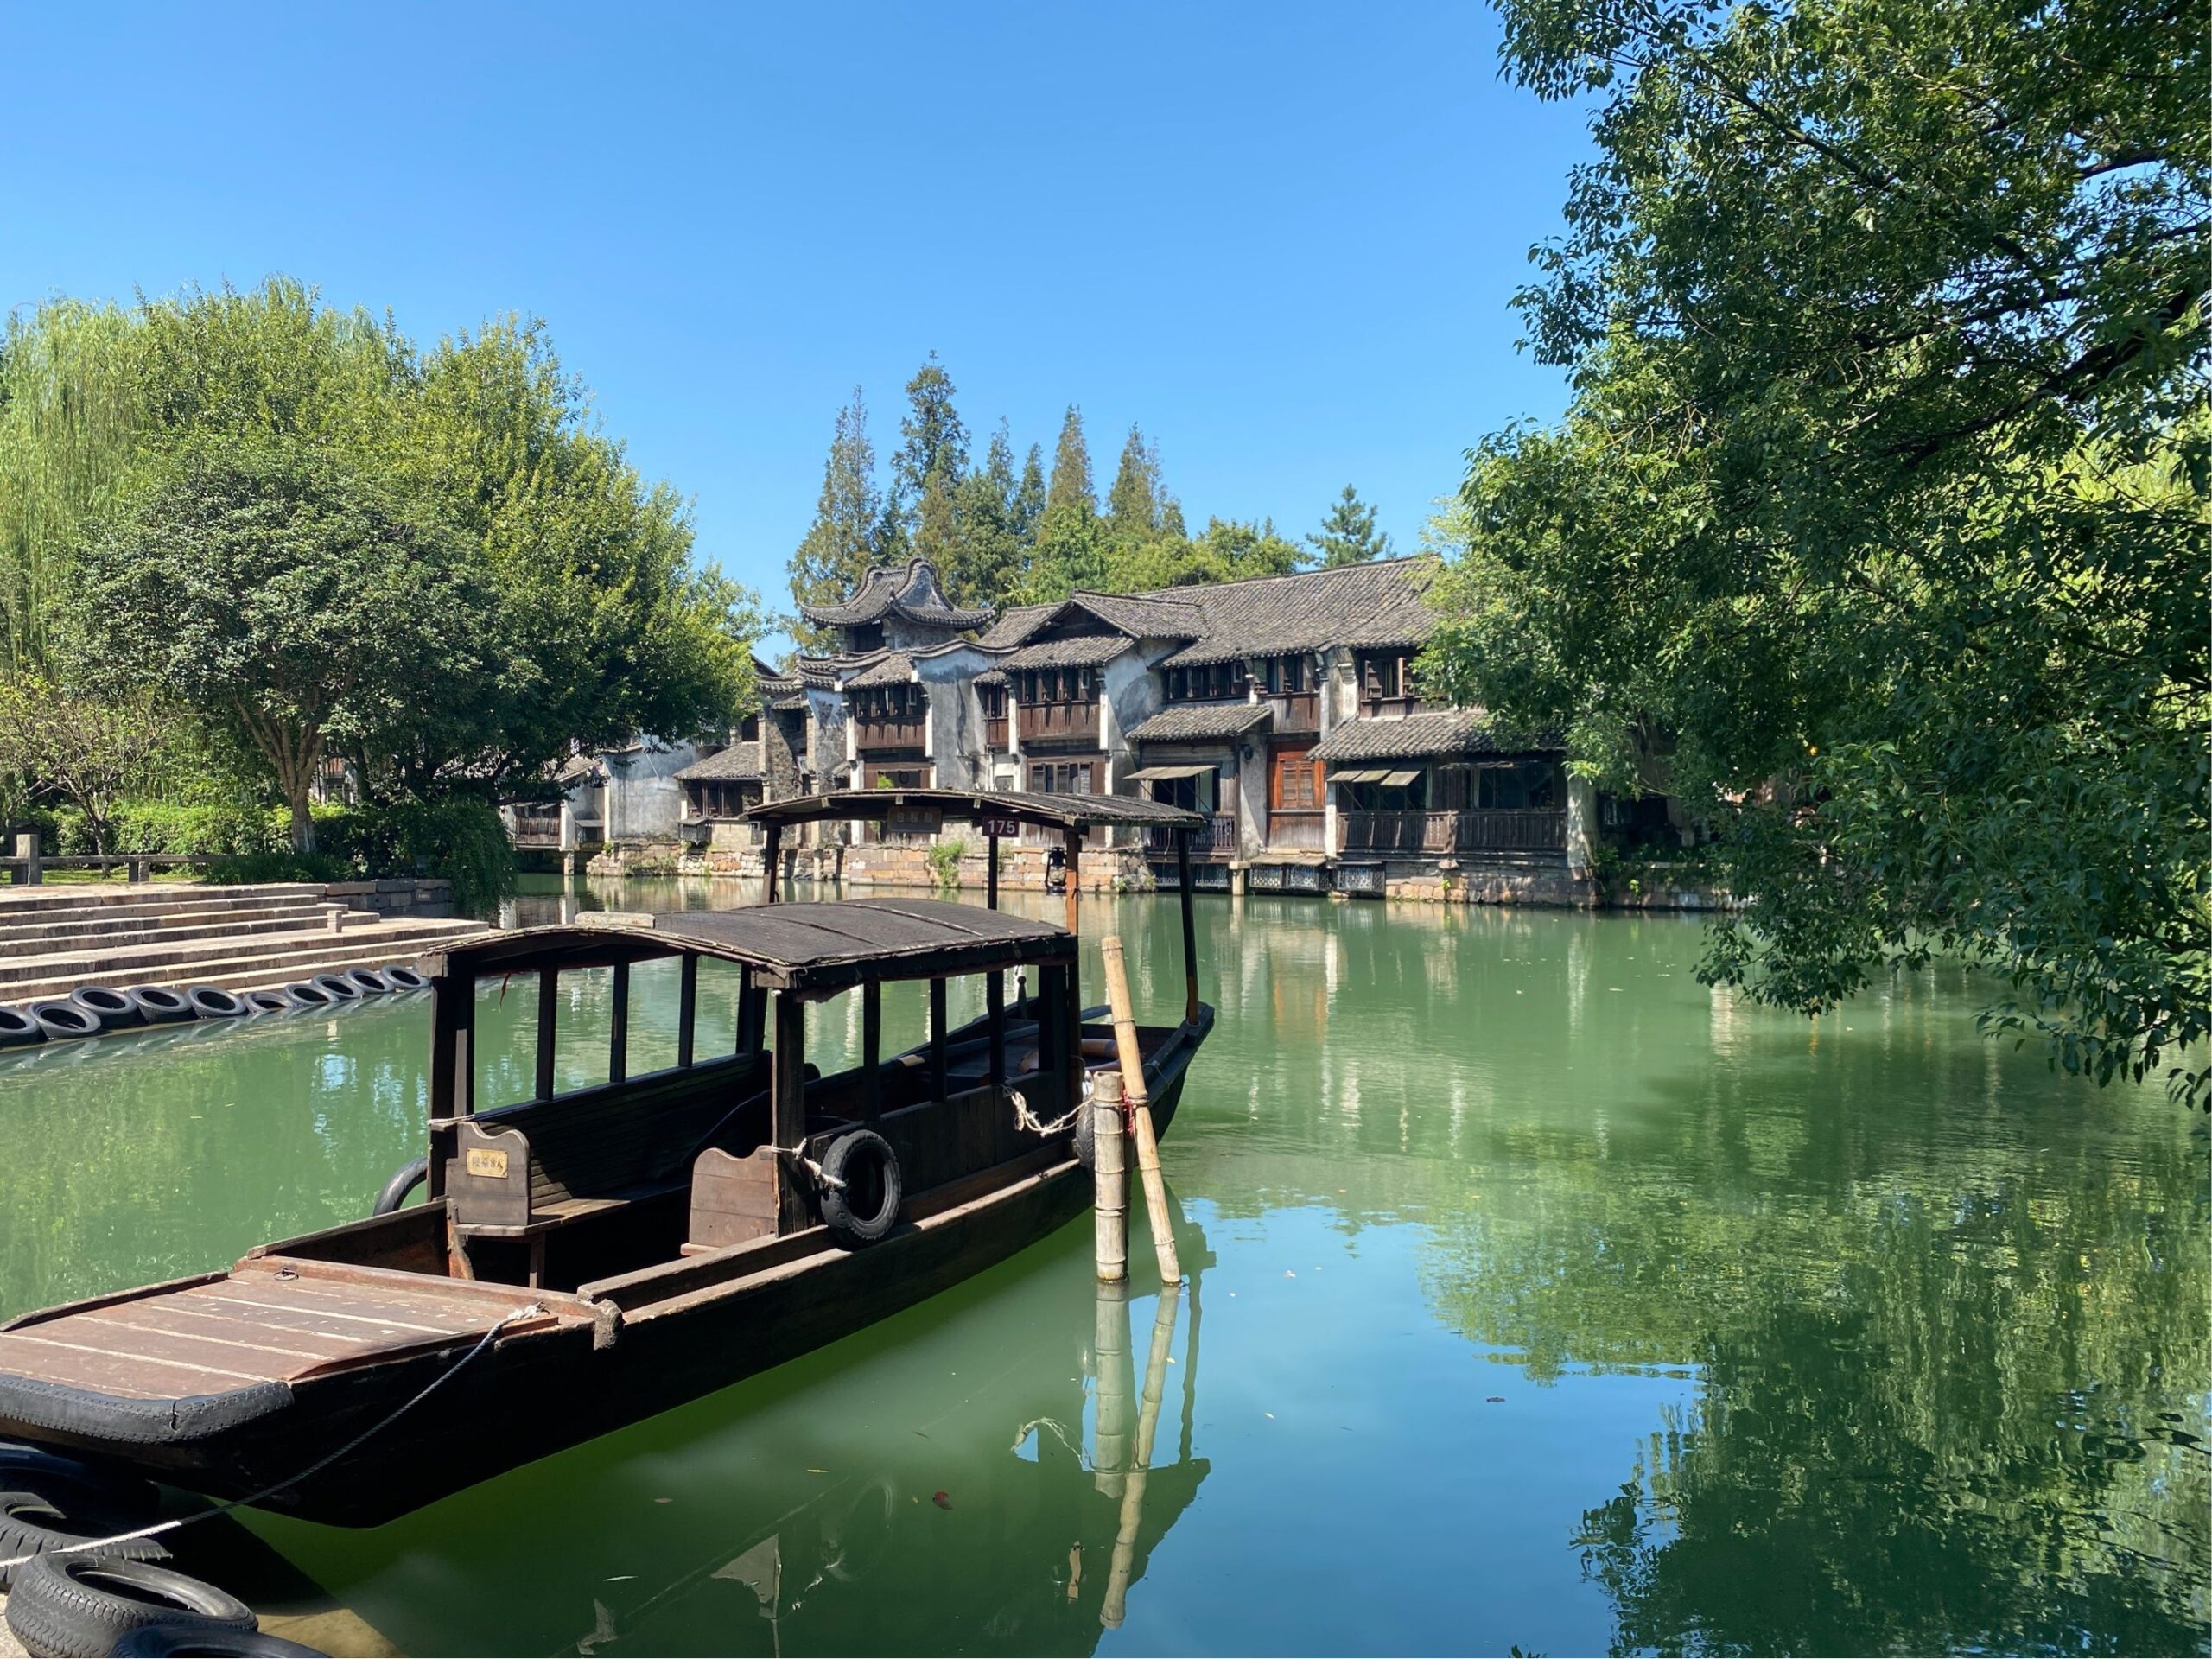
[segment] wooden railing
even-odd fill
[[[1295,693],[1262,694],[1262,700],[1273,712],[1273,730],[1276,734],[1318,733],[1319,726],[1318,690]]]
[[[1009,750],[1008,732],[1009,723],[1006,715],[986,715],[985,721],[987,749],[994,754],[1006,753]]]
[[[1325,850],[1325,814],[1323,810],[1275,809],[1269,813],[1267,844],[1269,850],[1319,852]]]
[[[1235,856],[1238,845],[1236,818],[1233,813],[1210,814],[1208,829],[1193,836],[1191,852],[1195,858]],[[1147,854],[1172,854],[1174,850],[1174,830],[1166,827],[1147,828],[1145,842]]]
[[[1340,813],[1340,852],[1442,853],[1477,851],[1560,851],[1565,848],[1565,813],[1552,810],[1471,809],[1456,811],[1346,811]]]
[[[878,720],[856,717],[855,740],[856,751],[919,751],[925,747],[925,714],[906,717]]]
[[[1018,705],[1019,732],[1024,748],[1033,743],[1076,744],[1096,747],[1100,732],[1098,703],[1095,698],[1074,702],[1022,702]]]

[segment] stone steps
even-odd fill
[[[67,921],[137,911],[159,912],[182,907],[203,909],[257,909],[276,905],[323,902],[325,891],[320,884],[302,883],[227,886],[149,883],[107,887],[56,883],[35,887],[0,885],[0,928],[27,922]]]
[[[279,983],[340,967],[406,962],[445,941],[484,931],[481,924],[468,920],[367,922],[336,936],[323,929],[264,933],[221,941],[199,938],[108,950],[68,951],[0,961],[0,1000],[19,1003],[91,986],[120,988],[144,984],[207,983],[236,989]]]
[[[334,903],[300,904],[257,909],[195,909],[152,914],[135,906],[118,914],[33,926],[0,923],[0,964],[11,958],[56,954],[68,950],[120,949],[138,945],[285,931],[316,931],[334,935],[341,925],[368,925],[374,918]]]

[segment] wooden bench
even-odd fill
[[[445,1166],[445,1189],[460,1264],[466,1268],[467,1240],[518,1240],[529,1247],[529,1285],[537,1287],[544,1271],[544,1239],[556,1230],[688,1188],[697,1138],[728,1116],[732,1105],[761,1090],[768,1075],[766,1055],[733,1057],[667,1074],[507,1107],[450,1122],[454,1148]]]

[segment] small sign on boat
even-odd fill
[[[911,805],[894,803],[887,816],[886,830],[892,836],[925,836],[938,834],[942,823],[942,810],[933,805]]]
[[[467,1150],[466,1159],[466,1173],[472,1176],[501,1179],[506,1177],[508,1167],[508,1154],[505,1151],[471,1147]]]

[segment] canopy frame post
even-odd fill
[[[882,1110],[881,1046],[881,982],[872,979],[861,987],[862,1013],[863,1116],[871,1122],[880,1117]]]
[[[608,1083],[620,1083],[626,1078],[630,976],[630,963],[626,959],[613,963],[609,1035]]]
[[[1071,828],[1064,832],[1065,870],[1065,927],[1071,934],[1078,933],[1079,898],[1080,891],[1079,861],[1084,833],[1081,830]]]
[[[699,958],[696,951],[684,951],[680,957],[679,995],[677,1064],[680,1067],[689,1068],[694,1063]]]
[[[947,988],[945,977],[938,975],[929,981],[929,1065],[931,1098],[942,1102],[949,1096]]]
[[[1193,899],[1192,884],[1191,830],[1185,827],[1176,831],[1176,849],[1179,876],[1179,893],[1185,987],[1185,1023],[1195,1025],[1198,1018],[1199,1004]]]
[[[539,1101],[550,1100],[555,1096],[558,982],[558,968],[550,966],[539,969],[537,1019],[534,1098]]]
[[[764,872],[766,879],[765,902],[772,906],[778,902],[782,828],[780,823],[772,822],[767,826],[764,855]]]
[[[987,907],[994,911],[999,909],[1000,837],[994,833],[986,836],[987,846]]]
[[[988,1081],[995,1092],[1002,1094],[1006,1083],[1006,1025],[1003,978],[1001,969],[992,969],[986,972],[986,1005],[988,1035]]]
[[[473,974],[448,972],[434,978],[432,988],[433,1026],[429,1108],[433,1126],[474,1114],[474,1026],[475,982]],[[426,1196],[434,1201],[445,1192],[444,1160],[438,1155],[435,1141],[438,1130],[433,1127],[427,1160]]]
[[[804,1006],[798,992],[787,989],[778,992],[775,1005],[775,1032],[771,1102],[771,1144],[777,1163],[778,1234],[798,1230],[806,1224],[807,1206],[791,1162],[804,1145],[805,1131],[804,1080]]]

